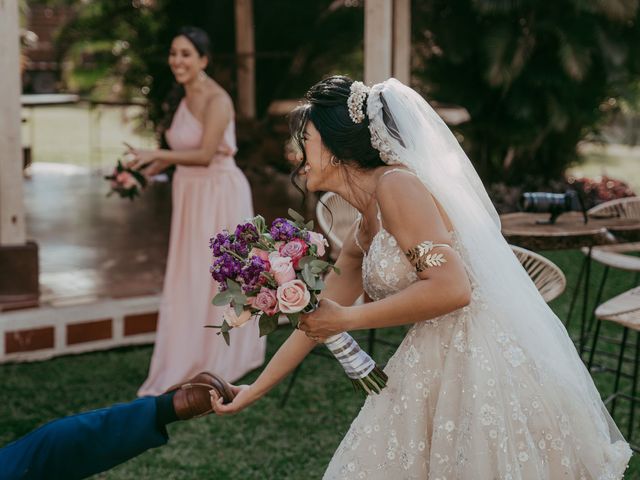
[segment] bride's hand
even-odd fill
[[[213,409],[217,415],[230,415],[238,413],[246,408],[259,399],[254,393],[251,385],[230,385],[231,390],[234,395],[233,401],[227,404],[223,404],[223,398],[218,394],[216,390],[211,390],[211,401]]]
[[[317,342],[322,342],[328,337],[349,330],[346,327],[346,320],[345,316],[347,309],[334,301],[327,299],[321,299],[317,308],[311,313],[301,315],[298,328],[306,333],[308,337]]]

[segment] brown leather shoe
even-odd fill
[[[202,372],[182,384],[169,388],[166,393],[176,391],[173,400],[173,405],[177,416],[181,421],[206,415],[213,412],[210,393],[211,390],[216,390],[223,399],[223,403],[230,403],[234,397],[229,385],[224,379],[210,372]]]

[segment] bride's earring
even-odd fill
[[[335,167],[338,167],[340,164],[341,166],[341,161],[338,159],[337,159],[335,155],[332,155],[330,160],[330,164]]]
[[[198,75],[199,75],[199,80],[201,81],[205,81],[207,77],[206,73],[203,71],[205,70],[201,70]]]

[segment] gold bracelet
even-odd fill
[[[450,245],[444,244],[435,244],[431,241],[425,241],[409,249],[405,254],[411,264],[415,267],[417,272],[421,272],[432,267],[438,267],[447,262],[447,261],[443,253],[429,253],[436,247],[450,247]]]

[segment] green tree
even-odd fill
[[[235,52],[233,0],[121,0],[106,1],[90,0],[77,5],[77,16],[62,32],[59,39],[60,55],[72,65],[72,86],[90,95],[115,99],[145,98],[149,100],[149,116],[155,123],[162,117],[161,104],[174,82],[166,62],[169,45],[175,32],[183,25],[195,25],[207,31],[212,39],[213,53],[210,72],[226,89],[235,94]],[[346,72],[360,77],[362,69],[363,8],[348,8],[343,1],[317,0],[306,2],[292,2],[288,0],[271,0],[267,2],[254,2],[257,106],[261,116],[274,98],[293,98],[301,96],[312,83],[332,72]]]
[[[640,24],[637,0],[559,0],[551,1],[517,0],[415,0],[413,4],[414,32],[414,76],[431,99],[465,106],[472,118],[458,129],[465,147],[485,182],[505,181],[518,184],[527,176],[558,178],[569,164],[577,159],[576,146],[583,139],[596,133],[613,108],[634,90],[640,69]]]

